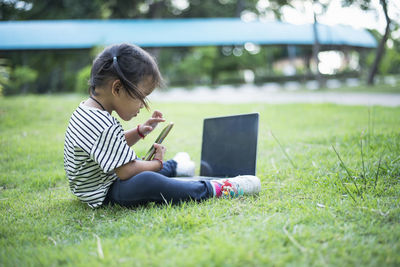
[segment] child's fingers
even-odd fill
[[[154,147],[157,149],[165,150],[166,149],[165,146],[162,145],[157,143],[154,143]]]
[[[151,123],[158,122],[156,123],[160,122],[164,122],[166,120],[163,118],[151,118],[147,121]]]
[[[157,126],[157,124],[161,122],[165,122],[165,119],[163,118],[151,118],[145,123],[147,124],[153,127],[153,128]]]
[[[165,152],[166,152],[166,150],[165,146],[164,146],[160,144],[155,143],[154,145],[155,151],[155,158],[159,158],[157,159],[163,160]]]
[[[152,117],[155,118],[162,118],[163,116],[163,115],[160,111],[156,110],[153,112],[153,113]]]
[[[154,143],[154,147],[156,151],[156,154],[160,154],[162,156],[164,155],[166,151],[166,147],[160,144]]]

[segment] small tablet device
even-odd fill
[[[155,141],[155,143],[161,144],[164,140],[172,128],[174,124],[173,122],[170,122],[161,132]],[[153,144],[151,147],[144,158],[142,159],[148,161],[149,161],[153,159],[155,153],[155,149]]]

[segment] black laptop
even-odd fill
[[[193,178],[200,179],[211,179],[229,177],[234,177],[240,175],[256,175],[257,147],[258,133],[259,113],[252,113],[250,114],[245,114],[229,116],[209,118],[204,119],[203,130],[201,158],[200,175]]]

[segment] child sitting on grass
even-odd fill
[[[122,206],[131,206],[154,202],[161,203],[165,201],[175,203],[188,200],[202,200],[212,197],[219,197],[224,195],[233,196],[256,193],[260,192],[260,180],[254,176],[239,176],[234,178],[219,180],[187,181],[170,178],[177,176],[194,176],[194,163],[186,153],[178,153],[172,160],[164,161],[165,146],[158,144],[154,144],[155,152],[154,160],[148,161],[139,160],[134,151],[130,147],[154,130],[158,123],[165,121],[161,112],[155,110],[150,119],[134,128],[124,132],[120,123],[111,115],[114,110],[123,121],[128,121],[135,117],[143,107],[149,109],[146,98],[154,89],[162,83],[162,78],[155,60],[144,50],[136,46],[128,44],[121,44],[108,47],[96,57],[92,66],[90,79],[89,98],[78,106],[71,116],[65,137],[64,152],[64,166],[72,193],[93,208],[106,204],[118,204]]]

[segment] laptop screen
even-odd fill
[[[200,176],[226,177],[233,177],[239,175],[256,175],[256,169],[257,147],[259,113],[253,113],[251,114],[236,115],[224,117],[208,118],[204,120],[203,129],[203,134],[201,158],[201,163]]]

